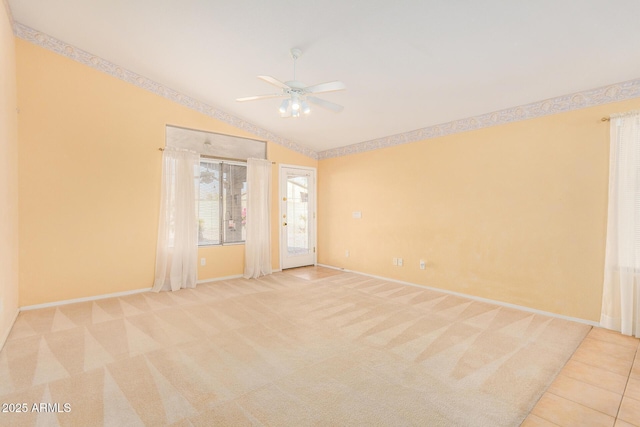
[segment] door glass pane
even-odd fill
[[[309,176],[288,175],[287,180],[287,211],[286,216],[287,228],[287,248],[289,256],[305,255],[310,253],[309,242],[309,229],[308,225],[309,217],[309,210],[308,203],[309,195],[308,191],[309,183]]]

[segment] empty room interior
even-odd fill
[[[640,3],[631,0],[550,2],[320,1],[159,1],[3,0],[0,16],[0,426],[91,426],[96,425],[253,426],[640,426],[640,54]]]

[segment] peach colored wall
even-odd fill
[[[239,245],[219,246],[204,246],[199,248],[198,273],[198,280],[205,280],[240,275],[243,273],[244,265],[244,243]],[[203,267],[200,262],[203,257],[206,263]]]
[[[0,5],[0,349],[18,312],[18,180],[18,153],[16,75],[15,45],[12,27],[4,5]]]
[[[319,263],[506,302],[592,321],[599,321],[603,274],[607,206],[609,125],[600,121],[603,116],[640,107],[640,99],[636,99],[433,139],[319,162]],[[393,257],[403,257],[404,267],[392,266]],[[362,211],[362,219],[352,219],[352,211]],[[426,260],[426,270],[419,270],[420,259]]]
[[[160,187],[161,154],[158,148],[164,146],[166,124],[250,137],[255,136],[22,40],[17,40],[18,104],[21,110],[18,122],[20,139],[19,172],[20,255],[24,261],[20,266],[20,306],[29,305],[145,288],[149,288],[153,281]],[[199,256],[207,258],[207,265],[199,268],[199,281],[243,273],[243,245],[201,249]],[[273,161],[299,156],[284,147],[268,150]]]

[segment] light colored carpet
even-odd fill
[[[133,426],[142,425],[211,426],[269,425],[274,426],[518,426],[589,331],[588,326],[354,274],[313,267],[286,271],[256,280],[237,279],[200,285],[195,289],[169,293],[147,293],[21,313],[0,356],[0,403],[26,403],[27,413],[0,413],[0,426]],[[33,404],[51,403],[44,412],[33,412]]]

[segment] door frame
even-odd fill
[[[297,169],[311,172],[313,179],[313,195],[310,199],[312,202],[313,218],[311,222],[312,226],[312,229],[309,236],[313,243],[313,266],[317,265],[317,168],[311,167],[287,164],[278,164],[278,226],[279,248],[279,267],[282,272],[283,268],[283,263],[285,248],[283,245],[283,228],[282,224],[283,220],[284,209],[283,197],[287,196],[283,192],[283,181],[284,179],[283,168],[292,169]]]

